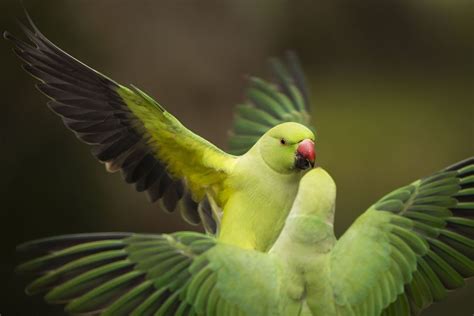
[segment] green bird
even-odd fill
[[[293,55],[288,57],[289,68],[279,61],[274,61],[275,76],[278,82],[273,84],[257,78],[251,79],[247,104],[238,108],[239,118],[235,120],[234,134],[231,140],[231,148],[236,155],[226,153],[184,127],[179,121],[149,96],[134,86],[128,88],[115,82],[75,59],[57,47],[40,32],[27,15],[31,28],[22,27],[30,43],[17,39],[6,31],[3,36],[14,43],[14,50],[23,62],[23,69],[42,82],[37,85],[38,89],[52,100],[47,103],[51,110],[60,116],[65,125],[82,141],[93,146],[93,155],[112,172],[121,170],[126,182],[135,184],[136,191],[147,191],[152,202],[159,201],[164,209],[171,212],[178,209],[187,222],[197,224],[202,222],[207,232],[217,235],[220,240],[245,248],[266,251],[274,242],[281,230],[296,194],[300,179],[315,163],[314,133],[304,125],[309,119],[306,109],[308,100],[301,68]]]
[[[229,244],[209,235],[192,232],[157,235],[118,233],[70,235],[31,242],[20,246],[18,250],[38,257],[19,266],[17,271],[38,276],[27,288],[27,294],[44,294],[47,303],[66,304],[65,310],[71,314],[104,315],[206,315],[211,316],[234,315],[327,315],[416,315],[431,304],[442,300],[449,291],[463,286],[466,278],[474,276],[474,161],[472,157],[425,178],[418,180],[383,197],[358,218],[338,241],[334,235],[333,226],[336,191],[335,183],[326,171],[319,167],[308,172],[300,181],[298,193],[281,233],[272,248],[266,253]]]
[[[186,129],[157,103],[135,87],[126,88],[99,74],[60,50],[42,35],[32,23],[33,31],[24,28],[33,45],[25,43],[6,33],[5,37],[13,41],[26,70],[42,81],[38,88],[54,100],[48,104],[82,140],[93,145],[95,154],[111,171],[122,170],[126,181],[135,184],[138,191],[148,191],[153,201],[159,200],[167,210],[179,209],[187,221],[194,223],[202,221],[208,233],[182,232],[161,235],[122,233],[110,233],[67,235],[30,242],[19,247],[17,251],[33,258],[18,267],[18,272],[37,277],[27,287],[27,294],[43,294],[49,304],[66,304],[66,311],[72,314],[137,315],[413,315],[446,296],[446,292],[462,286],[465,279],[474,275],[474,202],[474,157],[390,193],[368,209],[338,241],[333,230],[336,191],[334,181],[321,167],[310,170],[314,161],[314,132],[302,126],[308,124],[308,99],[301,70],[293,56],[289,56],[288,66],[274,60],[275,84],[255,78],[251,78],[247,103],[239,106],[231,140],[232,155],[226,154]]]

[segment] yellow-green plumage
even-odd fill
[[[179,210],[187,221],[194,224],[202,222],[208,232],[215,234],[225,242],[251,249],[266,251],[278,236],[296,193],[298,182],[305,171],[295,166],[298,144],[305,140],[315,141],[314,133],[303,125],[289,121],[306,121],[292,118],[296,115],[307,117],[305,90],[298,73],[290,74],[283,64],[275,61],[275,70],[281,83],[273,84],[254,79],[248,93],[248,108],[263,115],[264,123],[258,118],[237,119],[236,132],[242,137],[252,137],[252,142],[245,142],[246,150],[240,157],[228,154],[186,128],[157,102],[134,86],[127,88],[102,75],[65,53],[47,39],[29,20],[33,30],[23,27],[32,44],[28,44],[5,32],[5,37],[15,43],[15,51],[25,64],[24,69],[40,80],[39,89],[52,100],[47,104],[79,138],[94,147],[93,153],[111,171],[122,171],[126,182],[135,184],[137,191],[147,191],[152,202],[159,201],[165,210],[172,211]],[[240,149],[244,149],[243,144],[237,140]]]
[[[121,85],[117,91],[128,107],[141,123],[146,131],[150,136],[147,143],[153,150],[158,159],[166,164],[168,172],[176,178],[185,178],[188,186],[197,200],[201,200],[207,192],[208,188],[212,191],[221,191],[223,182],[234,166],[236,157],[227,154],[202,138],[186,129],[178,120],[157,103],[142,92],[137,93]]]

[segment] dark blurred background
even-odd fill
[[[474,154],[474,4],[473,0],[459,1],[374,1],[243,1],[159,1],[77,0],[33,1],[24,0],[25,5],[42,31],[61,47],[84,62],[124,84],[133,83],[152,95],[187,126],[219,146],[225,147],[234,104],[242,100],[246,74],[266,75],[266,57],[281,54],[290,47],[300,55],[312,92],[312,112],[319,135],[317,146],[319,163],[332,174],[338,185],[336,228],[339,236],[357,216],[379,197],[391,190]],[[45,99],[32,85],[36,82],[21,70],[8,42],[0,41],[1,130],[1,209],[0,312],[1,316],[20,315],[61,315],[60,309],[47,307],[40,298],[27,298],[23,293],[23,285],[13,271],[16,260],[14,246],[28,240],[58,234],[101,231],[167,232],[197,228],[184,225],[177,216],[165,214],[122,181],[119,174],[108,174],[89,152],[87,146],[80,143],[45,106]],[[472,279],[464,289],[451,294],[447,300],[431,307],[425,315],[471,315],[474,311],[474,283]],[[1,0],[0,5],[0,28],[19,34],[15,19],[24,19],[20,2]]]

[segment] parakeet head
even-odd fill
[[[330,175],[325,170],[320,167],[317,167],[305,174],[300,182],[297,196],[294,202],[293,208],[295,212],[309,214],[321,213],[322,212],[328,213],[332,216],[336,195],[336,186],[334,181]]]
[[[285,122],[274,127],[265,133],[256,145],[259,150],[262,157],[266,164],[279,173],[285,173],[296,172],[309,169],[313,167],[315,163],[315,145],[314,147],[315,135],[311,130],[300,124],[292,122]]]

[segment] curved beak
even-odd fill
[[[295,167],[301,170],[305,170],[314,167],[316,154],[315,153],[315,148],[314,143],[311,139],[306,139],[302,141],[298,145],[295,158]]]

